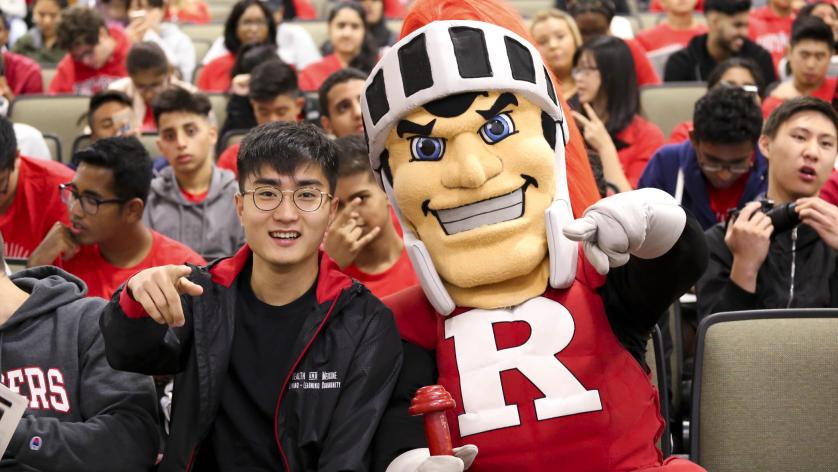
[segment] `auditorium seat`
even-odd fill
[[[661,331],[658,326],[655,326],[649,339],[646,346],[645,360],[650,370],[651,383],[658,389],[660,405],[660,415],[664,419],[665,427],[658,446],[661,450],[664,456],[667,457],[671,454],[671,446],[669,430],[668,411],[669,400],[668,395],[668,383],[664,366],[665,360],[663,346],[663,339]]]
[[[708,316],[699,325],[691,425],[691,458],[710,471],[728,472],[819,471],[834,470],[838,460],[838,450],[835,446],[838,429],[835,413],[838,409],[838,309],[792,309],[724,313]]]
[[[159,137],[157,133],[144,133],[136,137],[140,140],[140,141],[153,160],[160,155],[156,142]],[[76,137],[73,142],[71,155],[90,146],[91,142],[90,135],[84,134]]]
[[[44,91],[48,90],[49,85],[56,73],[57,68],[51,67],[42,67],[41,71],[43,88]]]
[[[50,152],[51,157],[53,161],[61,162],[62,146],[59,138],[55,134],[49,133],[41,133],[44,139]]]
[[[63,151],[62,162],[69,162],[69,153],[74,137],[81,133],[87,121],[82,118],[87,110],[90,98],[85,96],[65,95],[25,95],[16,97],[12,102],[9,112],[9,118],[15,122],[27,123],[44,133],[52,134],[58,137]]]
[[[642,115],[659,127],[665,136],[669,136],[673,128],[678,124],[692,119],[695,102],[706,93],[706,82],[668,82],[660,85],[648,85],[640,88],[640,102]]]
[[[207,41],[211,43],[218,38],[223,36],[224,32],[224,23],[212,22],[214,23],[202,24],[181,24],[180,29],[194,41],[197,40]]]

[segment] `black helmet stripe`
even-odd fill
[[[431,67],[426,46],[426,38],[424,34],[420,34],[403,46],[398,50],[399,64],[405,96],[408,97],[419,91],[433,86],[433,79]]]
[[[535,70],[532,55],[528,48],[515,39],[505,36],[504,39],[507,54],[510,64],[511,72],[514,79],[526,81],[535,84],[536,82]]]
[[[491,65],[489,59],[484,32],[480,29],[469,27],[450,27],[449,32],[453,45],[460,76],[463,78],[472,78],[493,77]]]
[[[380,69],[376,74],[373,80],[370,84],[365,93],[371,118],[374,125],[389,111],[390,107],[386,93],[386,89],[384,79],[383,69]]]

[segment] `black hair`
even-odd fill
[[[796,18],[792,25],[790,43],[790,48],[794,48],[800,41],[809,40],[825,43],[828,47],[830,51],[834,51],[835,41],[832,30],[820,17],[812,16],[803,16]]]
[[[244,185],[247,178],[256,175],[267,165],[283,175],[293,175],[294,171],[302,166],[314,163],[320,167],[328,182],[330,192],[334,192],[338,170],[337,150],[333,141],[327,137],[321,129],[309,123],[273,122],[256,127],[248,133],[242,142],[237,157],[240,190],[244,191]]]
[[[629,124],[640,111],[639,91],[634,62],[629,48],[623,40],[610,36],[597,36],[582,44],[575,52],[573,62],[575,68],[585,52],[589,52],[593,57],[600,72],[601,82],[598,94],[603,94],[607,99],[607,110],[608,114],[606,127],[612,139]]]
[[[230,72],[230,77],[232,78],[240,74],[248,74],[258,65],[270,60],[278,59],[276,47],[275,43],[261,43],[259,44],[247,44],[242,46],[236,57],[234,64]]]
[[[293,68],[279,59],[274,59],[256,66],[251,72],[249,87],[249,99],[256,101],[271,101],[281,95],[288,95],[296,98],[299,94],[299,88],[296,74]]]
[[[57,30],[56,46],[61,49],[70,50],[77,45],[96,45],[99,41],[99,36],[101,28],[105,28],[105,22],[102,16],[97,10],[79,6],[75,6],[62,11],[59,24]]]
[[[712,89],[697,101],[693,115],[694,136],[697,141],[718,144],[736,144],[744,142],[756,143],[761,133],[763,120],[760,107],[751,94],[738,87],[722,85]]]
[[[333,7],[328,16],[327,22],[329,26],[340,11],[346,9],[350,9],[357,13],[363,25],[364,31],[364,36],[362,40],[361,48],[357,56],[351,60],[348,66],[359,69],[367,73],[371,72],[378,60],[378,51],[372,42],[372,38],[369,32],[369,26],[366,21],[365,13],[362,7],[355,2],[343,1]]]
[[[73,161],[111,170],[113,177],[113,191],[117,198],[127,201],[137,197],[145,203],[148,196],[153,175],[153,163],[146,149],[136,137],[117,136],[98,140],[87,149],[77,152],[73,157]]]
[[[155,123],[159,126],[160,117],[165,113],[180,112],[199,115],[208,119],[212,108],[211,102],[205,95],[198,93],[192,93],[179,87],[171,87],[161,92],[151,102]]]
[[[608,22],[610,22],[616,14],[616,8],[614,2],[610,0],[574,0],[568,10],[573,17],[583,13],[598,13],[606,17]]]
[[[355,175],[361,173],[366,173],[373,179],[373,175],[369,159],[369,153],[367,144],[365,139],[360,133],[337,138],[334,142],[337,148],[337,152],[339,163],[339,177],[343,177]]]
[[[158,44],[151,42],[139,42],[132,45],[126,57],[126,66],[129,76],[138,73],[153,71],[154,73],[164,74],[168,73],[170,65],[165,53]]]
[[[121,103],[130,108],[132,108],[133,103],[131,98],[123,92],[115,90],[102,90],[91,96],[86,117],[89,126],[92,126],[92,117],[96,110],[107,103],[114,102]]]
[[[1,8],[0,10],[0,20],[2,20],[2,22],[6,30],[10,30],[10,24],[7,17],[5,13]],[[0,268],[1,271],[3,269],[1,268]]]
[[[802,96],[789,99],[785,101],[771,113],[765,123],[762,134],[767,136],[773,139],[781,126],[795,115],[802,112],[811,111],[820,113],[831,121],[835,128],[836,134],[838,134],[838,115],[830,104],[818,98],[807,96]]]
[[[351,67],[339,70],[333,73],[323,82],[318,91],[318,96],[320,116],[329,117],[328,102],[328,95],[332,88],[338,85],[351,80],[357,80],[366,81],[368,74],[360,70]]]
[[[750,11],[751,7],[751,0],[705,0],[704,5],[704,10],[705,14],[712,11],[718,12],[727,15],[733,15]]]
[[[51,1],[57,4],[61,10],[67,8],[68,4],[67,0],[48,0]],[[33,0],[29,9],[30,9],[30,14],[34,9],[36,5],[36,4],[45,0]]]
[[[742,68],[748,70],[753,79],[758,89],[758,96],[763,99],[765,92],[765,85],[761,71],[755,61],[749,58],[734,56],[719,63],[713,68],[707,79],[708,83],[707,86],[708,90],[715,88],[719,83],[726,72],[731,69],[738,68]]]
[[[14,167],[15,160],[17,153],[17,142],[16,137],[12,123],[5,116],[0,116],[0,170],[8,170]]]
[[[814,9],[821,5],[825,5],[829,7],[838,15],[838,7],[832,3],[821,1],[815,1],[817,2],[810,3],[801,8],[798,12],[797,17],[798,18],[809,16],[814,16],[813,13]]]
[[[233,6],[225,23],[224,32],[224,44],[227,50],[234,54],[238,54],[242,44],[237,35],[238,22],[248,8],[255,5],[263,12],[268,28],[268,34],[265,43],[275,43],[276,39],[276,24],[274,23],[272,14],[265,4],[259,0],[240,0]]]

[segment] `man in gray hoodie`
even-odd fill
[[[0,469],[52,471],[148,471],[153,466],[158,452],[159,436],[154,386],[150,377],[113,370],[104,356],[104,344],[97,322],[106,301],[99,298],[84,298],[87,288],[81,280],[55,267],[46,266],[25,270],[8,277],[4,272],[3,241],[0,237],[0,382],[29,400],[29,405],[14,434],[0,464]]]
[[[216,167],[212,155],[217,136],[217,130],[210,120],[211,103],[204,95],[191,93],[178,87],[161,92],[153,101],[152,106],[160,137],[157,142],[159,150],[169,163],[152,182],[143,220],[147,226],[190,247],[207,260],[229,256],[235,253],[244,241],[244,233],[235,211],[234,197],[239,189],[233,173]]]

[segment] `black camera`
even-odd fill
[[[791,202],[775,206],[770,200],[761,200],[761,211],[770,218],[773,228],[772,236],[780,234],[790,230],[800,223],[800,218],[795,210],[796,202]],[[726,228],[730,221],[738,217],[741,210],[737,209],[732,209],[728,211],[726,223]]]

